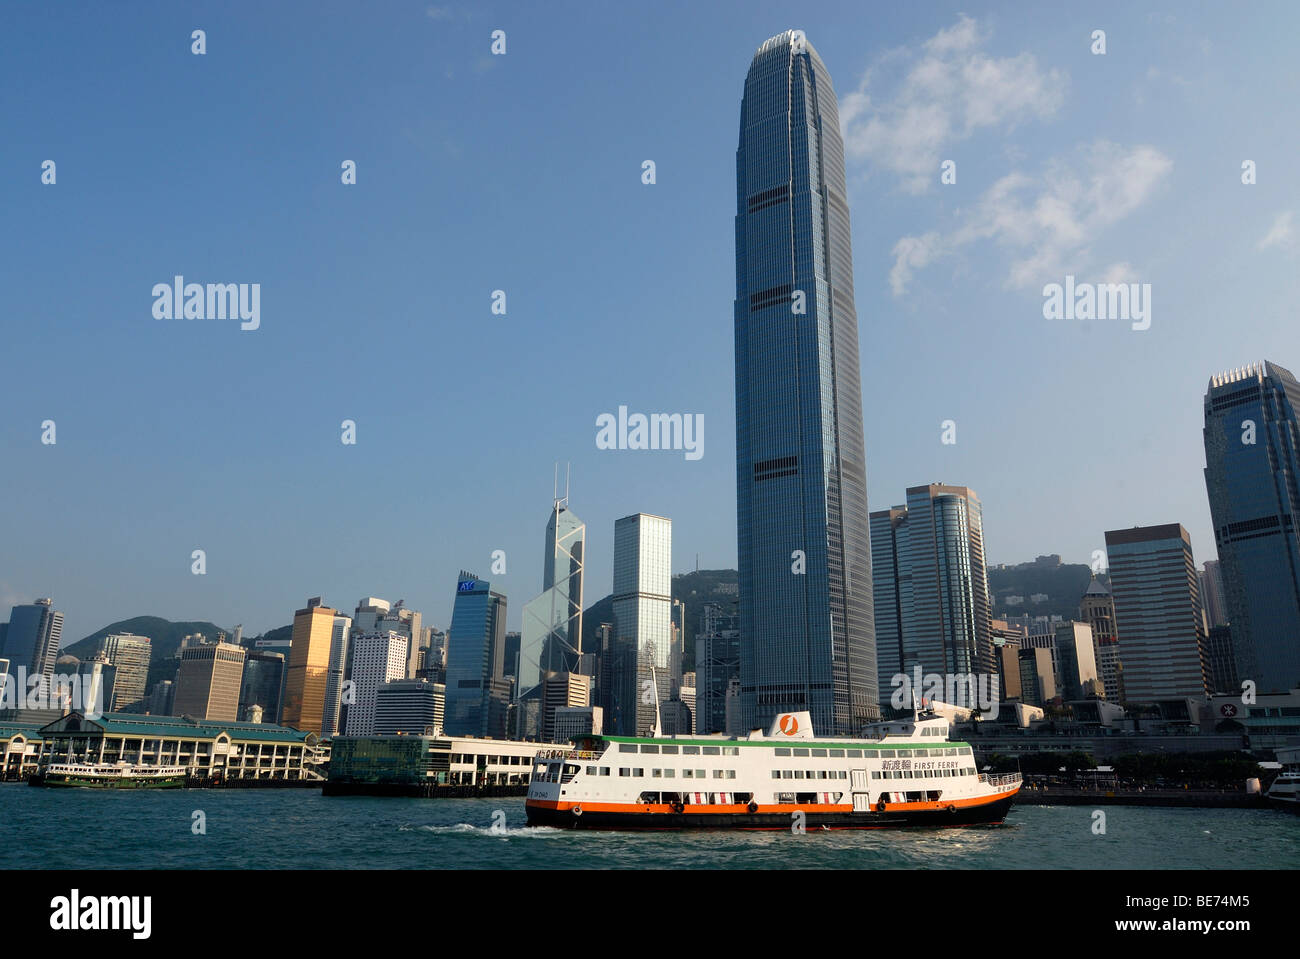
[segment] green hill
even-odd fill
[[[738,582],[737,570],[701,570],[673,576],[671,587],[672,597],[685,604],[684,671],[694,671],[695,639],[705,603],[716,602],[729,609],[738,599],[735,589]],[[613,621],[612,595],[605,597],[583,611],[583,650],[597,649],[597,632],[601,623]]]
[[[991,567],[987,570],[994,618],[1027,613],[1034,616],[1059,615],[1067,620],[1077,618],[1079,604],[1091,580],[1091,568],[1085,564],[1061,564],[1058,556],[1040,557],[1033,562],[1011,566]],[[1021,597],[1020,603],[1009,602],[1008,598]]]

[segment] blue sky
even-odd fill
[[[935,481],[970,485],[982,497],[989,562],[1020,562],[1050,551],[1086,563],[1108,528],[1179,521],[1190,529],[1198,562],[1214,556],[1204,485],[1201,400],[1210,374],[1265,358],[1300,368],[1300,196],[1294,4],[1099,4],[1086,11],[1021,4],[540,3],[6,5],[0,12],[0,77],[4,397],[0,423],[0,606],[53,595],[69,641],[131,614],[206,619],[254,632],[284,624],[309,595],[349,610],[364,595],[404,598],[436,626],[448,624],[458,568],[489,574],[492,550],[505,549],[511,627],[539,586],[554,462],[572,462],[572,507],[588,524],[588,603],[609,592],[614,519],[641,510],[673,518],[675,570],[735,565],[733,161],[743,80],[755,47],[786,28],[802,28],[831,71],[845,120],[871,508],[902,503],[905,487]],[[1152,323],[1044,320],[1042,287],[1065,277],[1151,284]],[[596,417],[623,404],[633,411],[703,414],[705,455],[596,449]],[[154,320],[151,288],[181,273],[191,282],[261,283],[261,329],[226,320]],[[206,550],[207,575],[191,575],[191,550]],[[342,420],[357,421],[357,445],[340,443]],[[357,185],[340,184],[342,161],[357,162]],[[206,55],[191,54],[191,30],[206,30]],[[957,183],[939,184],[941,161],[956,162]],[[957,421],[957,444],[939,442],[943,420]],[[495,289],[507,291],[506,316],[489,311]],[[56,421],[57,444],[40,443],[42,421]],[[1095,29],[1106,30],[1106,55],[1090,53]],[[44,160],[56,161],[57,183],[40,183]],[[506,55],[489,53],[496,29],[506,32]],[[1256,163],[1257,183],[1241,183],[1242,161]],[[640,182],[644,160],[656,162],[656,184]]]

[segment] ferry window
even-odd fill
[[[600,767],[600,776],[610,776],[610,767]]]
[[[597,767],[593,766],[587,766],[585,772],[586,775],[593,776],[598,775],[597,771]]]
[[[947,748],[943,751],[945,756],[952,756],[957,755],[957,750],[954,748]]]
[[[732,769],[726,770],[726,774],[725,778],[730,779],[736,779],[736,770]]]
[[[632,775],[636,777],[644,777],[644,768],[633,768]]]
[[[694,770],[689,768],[683,770],[683,778],[693,778]]]
[[[721,769],[713,769],[713,778],[724,778],[724,771]]]
[[[816,778],[823,779],[828,778],[827,770],[819,770]]]
[[[699,755],[699,746],[682,746],[682,755]]]
[[[787,757],[791,755],[790,748],[781,748],[779,747],[775,749],[775,755],[778,757]]]
[[[827,750],[823,749],[812,749],[810,754],[814,757],[827,757]]]
[[[910,758],[912,755],[912,751],[908,749],[899,749],[901,750],[896,750],[894,754],[895,758]]]
[[[793,778],[798,779],[802,779],[806,776],[803,770],[795,770]]]
[[[843,758],[845,755],[845,751],[842,749],[828,749],[829,757],[834,758]]]
[[[671,768],[665,768],[664,771],[664,778],[675,778],[675,770]]]
[[[702,750],[703,755],[712,755],[714,756],[719,755],[720,750],[719,747],[711,746],[705,746]]]
[[[809,754],[809,750],[806,748],[794,748],[793,751],[793,756],[798,757],[807,757]]]
[[[722,749],[722,755],[739,755],[739,748],[734,746],[724,746]]]
[[[791,779],[795,777],[793,771],[787,769],[781,771],[782,779]]]
[[[663,745],[661,748],[663,754],[678,754],[678,746],[674,745]]]
[[[652,778],[662,778],[662,770],[658,768],[653,768],[651,771]]]
[[[971,747],[967,746],[965,747],[961,747],[960,755],[970,756],[972,755],[972,751]]]
[[[659,754],[659,746],[646,744],[640,747],[640,752],[643,754]]]
[[[624,767],[619,768],[619,777],[625,777],[629,776],[631,772],[630,768]]]
[[[695,769],[695,778],[700,779],[706,778],[706,771],[702,769]]]
[[[843,770],[838,770],[838,778],[842,779],[846,779],[848,776],[847,771]]]
[[[918,749],[913,751],[915,757],[921,758],[925,758],[929,755],[928,751],[924,749]]]
[[[638,750],[635,744],[619,743],[619,753],[634,753]]]
[[[775,769],[771,771],[771,775],[773,779],[781,779],[781,771]]]

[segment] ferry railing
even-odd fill
[[[1007,786],[1015,784],[1021,781],[1022,777],[1020,773],[1010,773],[997,775],[980,774],[979,779],[980,781],[996,787]]]

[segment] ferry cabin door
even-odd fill
[[[853,799],[853,807],[855,812],[863,812],[870,811],[869,792],[869,775],[866,769],[850,769],[850,775],[851,787]]]

